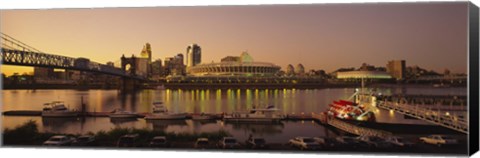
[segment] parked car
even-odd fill
[[[360,136],[356,138],[358,139],[358,140],[363,142],[369,145],[369,147],[377,148],[388,149],[393,147],[393,145],[392,144],[387,142],[383,139],[379,137],[373,136]]]
[[[392,136],[394,137],[388,137],[386,140],[386,142],[390,143],[398,147],[410,147],[414,145],[415,144],[409,141],[407,141],[403,138],[399,137]]]
[[[231,137],[223,137],[219,142],[217,145],[219,148],[228,149],[232,149],[239,148],[239,144],[235,138]]]
[[[336,137],[337,145],[338,147],[343,148],[357,149],[360,148],[367,148],[369,145],[359,140],[354,137],[344,136],[339,136],[341,137]]]
[[[209,142],[208,138],[198,138],[194,145],[194,148],[199,149],[205,149],[209,147]]]
[[[449,136],[441,135],[429,135],[431,136],[423,137],[418,138],[424,143],[431,144],[439,146],[448,145],[454,145],[458,144],[458,140]]]
[[[150,141],[149,146],[152,147],[170,147],[170,142],[168,141],[167,140],[165,136],[157,136],[155,137]]]
[[[95,137],[91,135],[84,135],[82,136],[81,136],[77,138],[72,142],[72,146],[91,146],[95,145]]]
[[[313,139],[318,143],[319,143],[321,147],[326,148],[335,148],[333,147],[338,146],[337,144],[339,143],[334,139],[336,138],[322,137],[314,137]]]
[[[302,150],[315,150],[320,149],[320,144],[316,142],[313,138],[307,137],[296,137],[294,138],[289,140],[289,144]]]
[[[57,136],[53,136],[48,139],[48,140],[43,143],[44,146],[67,146],[72,144],[70,143],[72,143],[74,139],[72,137],[61,135],[55,135]]]
[[[129,134],[122,136],[118,139],[117,143],[117,147],[137,147],[139,146],[138,142],[137,138],[138,140],[139,135],[137,134]]]
[[[263,149],[268,148],[268,147],[264,138],[256,137],[252,137],[248,139],[245,142],[246,146],[253,149]]]

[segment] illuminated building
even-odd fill
[[[246,52],[244,52],[238,57],[227,57],[223,58],[221,62],[217,63],[201,64],[191,67],[187,67],[187,72],[192,76],[212,76],[223,77],[221,76],[227,77],[242,76],[246,77],[261,76],[259,77],[268,76],[274,76],[280,69],[280,67],[271,63],[261,62],[254,62],[252,57]]]
[[[347,71],[343,72],[337,72],[337,79],[359,79],[363,78],[378,79],[391,79],[392,77],[389,73],[382,71]]]
[[[196,44],[191,44],[191,45],[187,47],[186,58],[186,65],[187,67],[191,67],[197,65],[201,63],[201,47]]]
[[[141,52],[140,55],[141,58],[147,58],[149,63],[150,61],[151,63],[152,57],[151,45],[148,43],[146,43]]]
[[[406,64],[405,60],[393,60],[388,62],[386,68],[387,66],[387,72],[393,77],[398,80],[402,80],[405,79],[406,73]]]

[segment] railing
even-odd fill
[[[330,117],[323,113],[318,114],[316,113],[312,113],[312,118],[321,122],[332,126],[336,128],[344,131],[349,133],[361,136],[374,136],[378,137],[385,138],[389,137],[393,135],[391,132],[387,132],[387,131],[363,127],[353,124],[345,122],[333,117]]]
[[[454,115],[447,112],[441,112],[438,110],[432,110],[428,108],[417,106],[419,105],[413,105],[398,103],[387,101],[378,101],[377,107],[383,108],[389,110],[393,110],[399,113],[423,120],[445,127],[458,131],[468,134],[468,121],[463,117]]]
[[[342,121],[332,117],[327,119],[328,124],[332,126],[347,132],[353,134],[361,136],[374,136],[382,138],[386,138],[391,136],[394,135],[390,132],[385,131],[381,130],[364,127],[359,126]]]

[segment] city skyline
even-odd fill
[[[181,53],[185,55],[187,46],[192,43],[197,43],[202,49],[202,63],[217,61],[226,56],[239,54],[246,49],[257,61],[270,62],[285,68],[288,64],[302,63],[306,69],[322,69],[330,72],[343,67],[357,67],[364,63],[385,67],[389,60],[407,60],[407,66],[415,65],[440,72],[447,68],[456,73],[466,73],[467,57],[467,3],[405,3],[401,4],[344,4],[264,6],[183,7],[133,8],[85,9],[23,10],[1,10],[1,31],[47,53],[75,57],[86,57],[98,62],[118,61],[123,53],[126,57],[132,54],[139,55],[143,44],[151,42],[153,59],[163,59]],[[22,72],[21,68],[2,65],[2,73]],[[435,56],[435,60],[430,59]]]

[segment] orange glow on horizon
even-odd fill
[[[296,65],[300,63],[305,66],[306,71],[313,69],[331,72],[339,68],[358,67],[363,63],[384,67],[389,60],[407,60],[407,66],[415,65],[442,73],[446,69],[456,73],[467,73],[467,29],[468,3],[447,3],[366,4],[318,5],[240,6],[204,7],[169,7],[123,8],[72,9],[23,10],[0,10],[0,31],[48,54],[56,54],[75,58],[84,57],[99,63],[118,62],[122,54],[139,56],[143,45],[147,42],[151,44],[153,60],[173,56],[179,53],[185,54],[187,46],[192,43],[198,43],[202,49],[202,63],[218,62],[222,57],[239,55],[246,49],[255,61],[272,63],[284,68],[289,64]],[[16,73],[33,72],[33,68],[2,66],[1,71],[8,76]],[[433,55],[437,60],[430,60]]]

